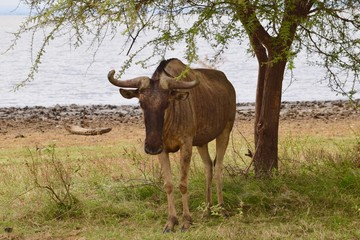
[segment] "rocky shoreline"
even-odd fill
[[[327,120],[334,119],[360,118],[360,98],[351,102],[343,100],[311,101],[298,101],[290,102],[286,101],[282,102],[280,114],[280,120],[303,119],[323,119]],[[237,103],[237,114],[240,119],[245,120],[253,119],[255,115],[255,103]]]
[[[81,105],[74,104],[65,106],[57,105],[50,107],[43,107],[39,106],[31,107],[24,107],[20,108],[16,107],[0,108],[0,131],[7,127],[11,126],[11,123],[27,124],[36,123],[60,125],[65,122],[70,122],[82,125],[88,123],[96,122],[100,125],[104,124],[111,125],[119,122],[136,124],[142,122],[142,111],[138,105],[124,105],[120,106],[110,105]],[[320,119],[328,120],[337,119],[360,118],[360,111],[359,107],[354,107],[360,105],[360,98],[352,104],[347,101],[340,100],[332,101],[311,101],[289,102],[282,102],[281,111],[280,116],[282,120]],[[237,119],[242,120],[253,120],[255,113],[255,103],[237,103]]]

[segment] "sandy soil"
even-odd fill
[[[136,106],[112,106],[108,105],[86,106],[71,105],[69,106],[57,106],[47,108],[42,107],[8,108],[0,108],[0,130],[1,148],[42,146],[54,143],[58,146],[70,146],[93,145],[110,144],[120,141],[133,142],[135,143],[144,138],[144,128],[142,119],[141,110]],[[339,137],[355,132],[360,133],[360,111],[355,109],[345,102],[339,101],[325,102],[301,102],[283,103],[281,112],[280,133],[281,136],[290,135],[295,136],[304,135],[308,136],[317,135],[321,135],[328,138]],[[237,115],[237,119],[235,125],[235,131],[239,131],[247,137],[252,138],[253,131],[254,105],[250,103],[238,104]],[[74,135],[66,131],[64,127],[65,123],[80,125],[87,127],[111,127],[112,131],[106,134],[94,136],[88,136]]]

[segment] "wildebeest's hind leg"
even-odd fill
[[[227,126],[225,127],[223,131],[216,139],[216,153],[215,172],[214,176],[215,180],[217,193],[218,204],[223,207],[224,203],[222,189],[223,167],[223,163],[225,152],[227,148],[230,134],[233,124],[232,122],[228,122]],[[223,208],[222,213],[224,217],[228,217],[228,212],[224,209]]]
[[[164,176],[164,188],[167,195],[168,209],[168,219],[165,226],[163,230],[165,232],[169,232],[174,231],[175,224],[176,225],[178,225],[178,220],[176,214],[175,203],[173,191],[174,190],[172,180],[171,169],[170,164],[169,157],[168,153],[164,152],[161,152],[163,153],[159,154],[159,159]]]
[[[205,195],[206,203],[207,210],[209,211],[211,206],[212,206],[212,188],[213,168],[213,164],[211,158],[209,154],[208,147],[208,143],[197,148],[200,155],[204,164],[204,166],[206,181]]]

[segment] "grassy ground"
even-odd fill
[[[15,138],[19,130],[2,135],[2,146],[0,150],[0,239],[270,239],[360,239],[360,123],[356,119],[351,121],[331,121],[311,120],[283,122],[281,126],[280,155],[280,168],[271,180],[257,179],[253,177],[252,169],[248,170],[251,160],[244,155],[252,145],[252,122],[237,122],[226,157],[224,183],[224,195],[227,209],[231,212],[231,218],[225,219],[218,214],[221,210],[218,206],[213,206],[211,216],[204,216],[204,175],[201,161],[197,153],[194,154],[190,175],[190,206],[194,222],[190,231],[183,233],[179,230],[174,233],[162,234],[162,228],[165,223],[167,210],[166,197],[163,191],[160,171],[156,158],[145,155],[142,150],[143,128],[137,125],[122,125],[115,128],[109,134],[92,137],[70,135],[59,128],[49,129],[44,132],[22,129],[26,138]],[[174,154],[172,164],[175,182],[178,178],[178,157]],[[177,207],[179,216],[181,207],[180,195],[177,191]]]

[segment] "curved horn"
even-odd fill
[[[134,79],[124,80],[118,80],[114,78],[115,70],[110,70],[108,74],[108,80],[114,85],[119,87],[130,88],[139,88],[144,80],[147,79],[149,78],[144,76],[135,78]]]
[[[196,79],[192,81],[188,82],[182,81],[178,81],[174,78],[167,78],[168,86],[169,89],[190,89],[195,87],[201,82],[197,79]]]

